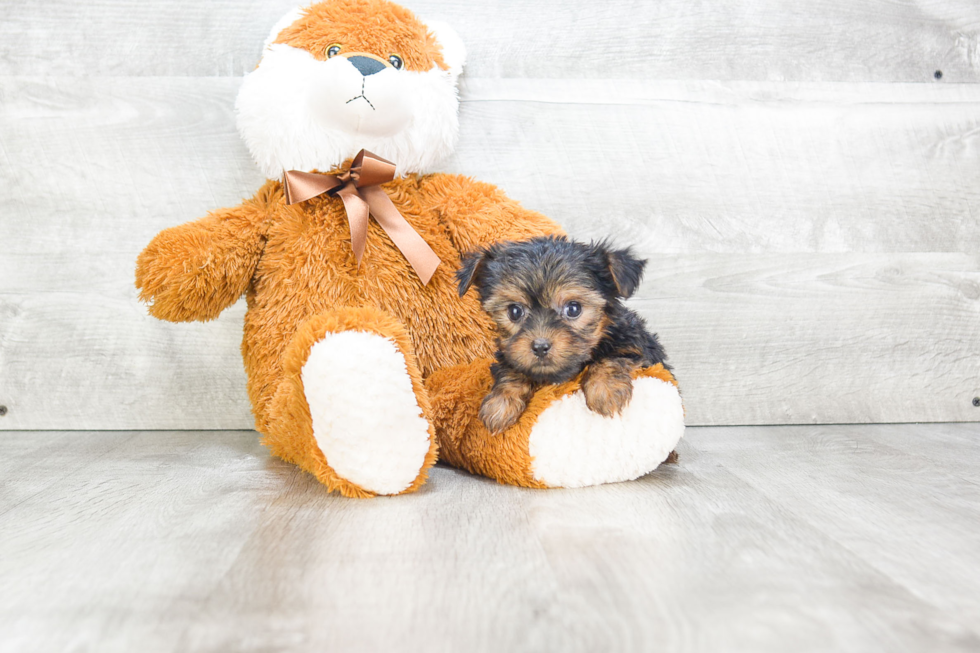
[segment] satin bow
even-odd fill
[[[354,158],[348,171],[338,175],[304,172],[296,170],[285,171],[283,183],[287,204],[295,204],[326,193],[340,197],[344,203],[351,233],[351,241],[356,261],[360,265],[366,243],[369,215],[373,216],[410,263],[423,283],[427,284],[441,261],[432,249],[399,212],[380,185],[394,179],[396,165],[363,149]]]

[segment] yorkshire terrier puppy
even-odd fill
[[[494,386],[481,404],[480,418],[491,433],[500,433],[517,421],[539,385],[567,382],[586,369],[581,386],[589,409],[608,417],[620,413],[632,398],[632,370],[664,362],[667,357],[655,334],[648,332],[644,320],[620,301],[635,293],[646,262],[635,258],[629,249],[612,249],[606,242],[578,243],[563,237],[541,237],[521,242],[501,242],[465,255],[456,274],[461,298],[475,284],[483,307],[496,323],[499,335],[496,362],[492,367]]]

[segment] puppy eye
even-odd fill
[[[508,306],[508,316],[513,322],[517,322],[523,317],[525,312],[523,306],[516,304],[512,304]]]
[[[393,54],[388,57],[389,62],[396,70],[400,70],[403,66],[403,60],[397,55]]]
[[[329,46],[326,52],[328,57],[331,58],[335,56],[341,52],[341,44],[334,44]]]
[[[574,319],[581,315],[582,309],[581,304],[576,301],[570,301],[563,307],[562,314],[563,316],[570,319]]]

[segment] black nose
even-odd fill
[[[551,344],[548,340],[539,338],[534,340],[531,346],[532,350],[536,356],[541,357],[545,356],[549,351],[551,347]]]
[[[383,70],[386,66],[381,62],[372,58],[363,56],[353,56],[348,58],[348,60],[364,77],[374,74]]]

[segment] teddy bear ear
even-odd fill
[[[306,6],[298,7],[291,10],[278,20],[270,32],[264,43],[263,50],[269,47],[276,39],[282,31],[291,25],[297,20],[303,16],[306,10]]]
[[[449,67],[449,71],[453,78],[458,77],[461,73],[465,64],[466,52],[462,41],[453,28],[441,21],[430,21],[426,23],[430,31],[435,37],[442,49],[443,58]]]

